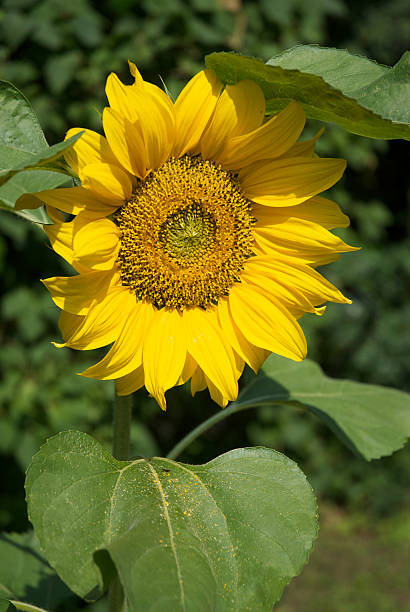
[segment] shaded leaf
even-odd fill
[[[15,608],[14,607],[10,602],[8,598],[4,597],[0,591],[0,612],[14,612]]]
[[[223,82],[231,84],[243,79],[252,79],[260,85],[267,100],[267,112],[273,114],[287,105],[289,99],[295,99],[301,103],[308,117],[336,124],[350,132],[371,138],[390,139],[399,138],[410,139],[410,122],[408,101],[410,94],[410,54],[406,53],[393,68],[382,66],[366,58],[352,55],[346,51],[302,44],[276,56],[265,64],[258,59],[225,52],[209,54],[206,58],[206,65],[213,70]]]
[[[17,201],[23,194],[32,193],[49,189],[53,189],[64,185],[68,186],[72,186],[72,181],[64,173],[42,170],[32,170],[28,171],[22,171],[14,175],[4,184],[0,186],[0,208],[16,214],[30,221],[37,223],[51,223],[45,211],[45,207],[41,207],[33,210],[16,210],[14,207]]]
[[[121,462],[110,456],[96,440],[81,432],[64,432],[50,439],[35,457],[28,471],[26,486],[30,518],[47,557],[67,584],[77,593],[90,599],[98,597],[104,588],[97,554],[107,550],[117,568],[128,599],[128,611],[134,612],[152,609],[209,612],[246,610],[270,612],[286,584],[305,564],[317,530],[315,501],[310,487],[301,471],[292,461],[275,451],[263,448],[240,449],[229,452],[201,466],[192,466],[161,458]]]
[[[45,559],[38,542],[32,531],[23,534],[9,533],[0,534],[0,597],[7,598],[18,610],[39,610],[45,608],[54,609],[62,602],[74,596],[63,583]]]
[[[317,364],[308,360],[297,363],[272,354],[266,361],[261,371],[242,392],[235,403],[231,405],[233,410],[253,406],[269,405],[274,403],[297,402],[316,414],[326,422],[344,442],[368,460],[391,454],[403,446],[410,434],[410,396],[403,392],[390,388],[344,380],[332,379],[326,376]]]

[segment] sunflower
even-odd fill
[[[211,70],[200,71],[185,87],[175,103],[159,88],[143,79],[133,63],[129,65],[135,83],[125,86],[113,73],[107,78],[106,92],[109,103],[102,116],[105,137],[86,129],[65,158],[81,181],[81,186],[41,192],[24,198],[20,205],[27,208],[45,204],[56,222],[45,228],[54,250],[70,263],[79,274],[69,277],[54,277],[43,281],[61,312],[59,323],[64,342],[56,345],[82,350],[112,345],[103,359],[81,374],[90,378],[115,380],[118,395],[127,395],[144,386],[165,410],[165,391],[190,380],[192,394],[207,387],[213,400],[223,407],[237,396],[239,378],[246,363],[256,372],[271,352],[299,361],[306,356],[306,340],[297,320],[305,313],[323,314],[325,301],[346,303],[350,301],[316,271],[317,266],[337,259],[342,252],[354,250],[328,229],[347,226],[349,222],[336,203],[317,195],[342,177],[345,160],[318,158],[314,153],[315,139],[297,143],[306,121],[302,107],[291,100],[284,110],[265,122],[265,98],[259,86],[249,79],[225,87]],[[66,223],[55,209],[75,216]],[[83,130],[71,129],[67,138]]]

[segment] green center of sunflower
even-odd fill
[[[121,231],[121,246],[118,258],[122,284],[130,288],[140,300],[147,300],[159,308],[176,308],[180,310],[193,306],[205,308],[228,294],[231,286],[239,281],[245,260],[251,255],[253,242],[251,204],[242,194],[238,183],[233,175],[212,162],[203,160],[199,157],[184,156],[178,159],[172,158],[142,181],[139,181],[131,199],[116,213],[115,220]]]
[[[164,250],[171,257],[187,264],[192,263],[207,252],[211,252],[214,247],[215,242],[214,238],[216,230],[216,225],[212,215],[207,211],[198,203],[193,203],[169,216],[161,228],[160,235],[160,240]]]

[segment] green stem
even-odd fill
[[[116,396],[114,405],[113,424],[113,456],[119,460],[128,460],[129,456],[130,436],[133,396]],[[123,612],[125,601],[123,588],[117,574],[110,587],[110,595],[109,612]]]
[[[131,425],[132,403],[133,395],[127,396],[116,396],[114,405],[113,426],[113,455],[116,459],[123,460],[128,460],[129,456],[130,430]]]
[[[233,403],[227,408],[221,410],[196,427],[174,446],[167,455],[167,458],[174,460],[197,438],[213,426],[227,417],[246,409],[255,408],[268,405],[272,407],[282,405],[300,407],[299,403],[292,401],[281,400],[279,401],[260,401],[252,403],[248,401]]]
[[[177,443],[167,455],[167,458],[174,460],[198,437],[214,425],[229,416],[244,409],[256,407],[255,404],[250,405],[248,404],[240,404],[232,403],[229,407],[219,411],[202,423],[200,424],[190,432],[181,440]]]

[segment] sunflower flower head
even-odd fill
[[[82,350],[111,345],[104,358],[81,374],[98,379],[115,379],[117,393],[124,396],[144,386],[164,410],[166,389],[191,381],[192,394],[207,387],[213,399],[222,406],[237,397],[239,378],[246,363],[256,372],[271,352],[299,361],[306,356],[306,341],[297,320],[305,313],[323,314],[325,301],[350,302],[315,269],[338,258],[340,254],[353,249],[328,230],[348,226],[348,219],[334,202],[317,195],[332,186],[344,174],[344,160],[322,159],[314,154],[315,139],[298,143],[306,119],[300,105],[292,100],[281,113],[265,121],[265,97],[257,84],[248,80],[224,87],[211,70],[201,71],[186,85],[174,104],[160,88],[143,80],[133,63],[129,65],[135,83],[125,86],[113,73],[108,77],[106,89],[109,105],[102,114],[105,137],[86,129],[65,158],[81,180],[81,186],[42,192],[22,198],[21,207],[30,208],[45,204],[56,223],[45,228],[54,249],[79,272],[72,277],[54,277],[43,281],[61,310],[60,327],[64,342],[57,345]],[[61,211],[75,216],[69,223],[61,219]],[[81,128],[69,130],[67,138],[79,132]]]

